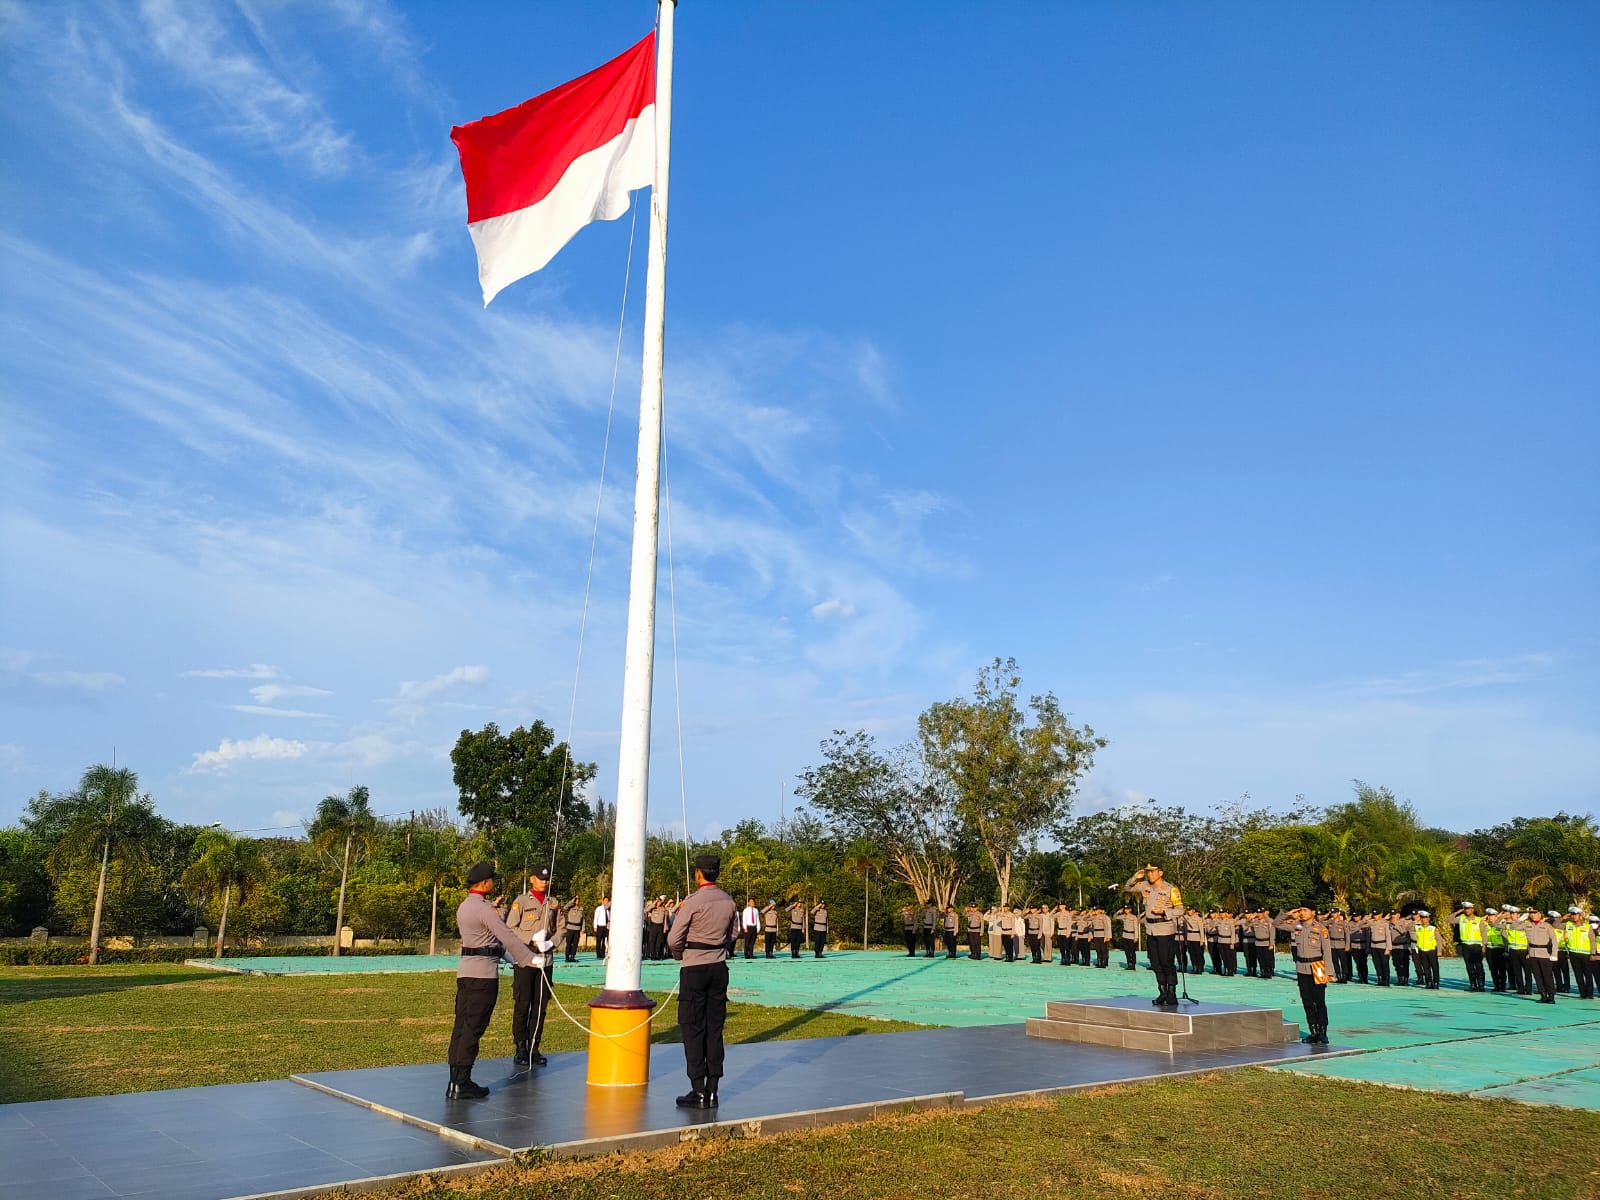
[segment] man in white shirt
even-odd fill
[[[605,959],[609,930],[609,896],[604,896],[600,901],[595,910],[593,917],[593,924],[596,958],[600,960]]]
[[[741,928],[743,947],[743,958],[753,959],[756,940],[762,924],[761,915],[752,898],[747,896],[746,901],[741,913]]]

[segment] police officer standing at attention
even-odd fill
[[[1158,1006],[1177,1006],[1177,974],[1175,962],[1177,922],[1183,911],[1180,890],[1164,880],[1164,871],[1152,864],[1135,873],[1123,887],[1124,891],[1142,896],[1149,962],[1158,984],[1158,996],[1151,1002]]]
[[[915,958],[917,950],[918,911],[913,904],[907,903],[900,911],[903,927],[904,942],[906,947],[908,956]]]
[[[497,1001],[499,988],[498,961],[508,954],[519,969],[533,965],[534,955],[505,923],[488,899],[497,884],[491,864],[478,862],[467,873],[468,893],[455,914],[463,945],[457,976],[454,1023],[447,1056],[450,1076],[446,1099],[484,1098],[490,1091],[472,1080],[471,1073],[483,1034],[487,1028]]]
[[[564,915],[565,947],[565,962],[576,963],[578,959],[578,948],[584,926],[585,910],[580,899],[574,896],[566,907]]]
[[[1308,907],[1300,907],[1285,914],[1292,923],[1290,930],[1290,944],[1299,991],[1310,1031],[1301,1041],[1315,1045],[1327,1045],[1329,1020],[1326,1004],[1326,983],[1332,977],[1332,947],[1325,927],[1315,921],[1315,913]]]
[[[740,917],[733,899],[716,884],[720,871],[720,856],[704,853],[694,859],[696,891],[678,907],[666,942],[670,954],[681,961],[678,1014],[691,1090],[675,1100],[679,1108],[710,1109],[718,1106],[718,1084],[724,1069],[723,1034],[727,1009],[728,975],[727,959],[734,943]]]
[[[545,895],[550,873],[547,868],[540,868],[529,877],[526,890],[513,902],[507,922],[511,930],[534,952],[531,962],[524,964],[519,961],[513,973],[513,1039],[515,1044],[514,1065],[523,1067],[531,1065],[544,1066],[548,1061],[539,1051],[548,1003],[551,993],[551,962],[555,949],[555,928],[561,916],[554,898]]]
[[[982,945],[986,922],[985,914],[973,904],[969,904],[964,913],[967,931],[967,940],[970,960],[981,961],[983,956]]]
[[[935,931],[939,921],[939,912],[930,900],[925,906],[921,915],[921,931],[925,957],[933,959],[935,951]]]

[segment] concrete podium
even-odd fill
[[[1133,1050],[1176,1053],[1277,1045],[1298,1041],[1299,1025],[1283,1020],[1282,1010],[1247,1005],[1198,1002],[1174,1007],[1155,1007],[1146,996],[1120,996],[1078,1001],[1048,1002],[1044,1018],[1027,1018],[1026,1029],[1028,1036]]]

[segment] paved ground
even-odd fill
[[[1380,1083],[1600,1110],[1600,1002],[1561,996],[1555,1006],[1541,1006],[1528,997],[1466,993],[1464,971],[1457,960],[1441,963],[1442,990],[1346,985],[1328,989],[1333,1040],[1376,1053],[1294,1069]],[[1042,1014],[1044,1002],[1153,990],[1148,971],[1124,972],[1118,956],[1109,970],[1044,964],[916,958],[889,952],[833,952],[824,959],[790,959],[785,951],[776,959],[735,960],[732,965],[731,996],[749,1003],[832,1010],[946,1026],[967,1027],[1015,1022]],[[1272,980],[1204,975],[1187,978],[1190,995],[1203,1000],[1281,1007],[1290,1021],[1301,1016],[1296,986],[1279,955],[1280,973]],[[454,970],[455,957],[397,956],[393,958],[222,960],[224,964],[273,973],[313,971]],[[558,964],[558,980],[600,986],[604,967],[587,956],[576,965]],[[644,984],[650,994],[665,998],[677,976],[674,963],[645,963]]]

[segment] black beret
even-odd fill
[[[496,873],[491,863],[487,862],[479,862],[470,868],[466,877],[468,887],[495,878]]]
[[[694,859],[694,867],[704,872],[720,872],[720,855],[707,853],[698,855]]]

